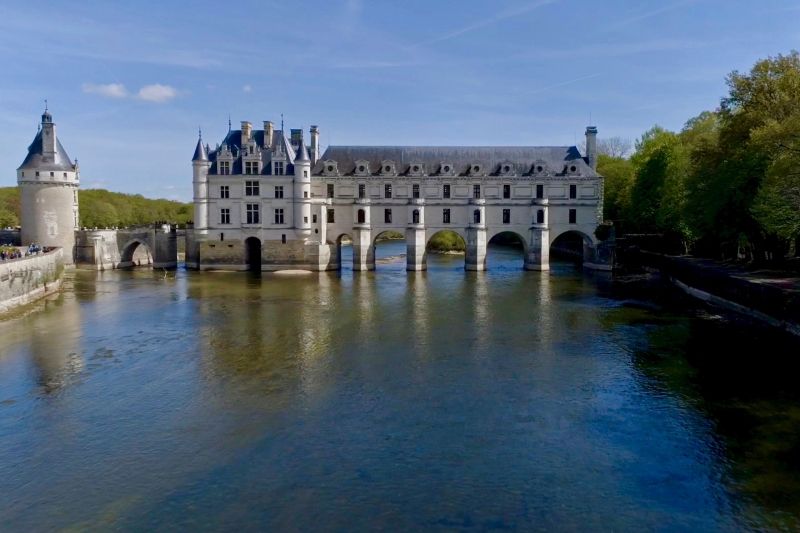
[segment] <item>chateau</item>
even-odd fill
[[[586,156],[575,146],[541,147],[498,147],[332,146],[320,155],[319,127],[310,127],[310,146],[305,145],[302,130],[292,129],[288,135],[266,120],[261,131],[244,121],[239,130],[231,130],[213,151],[199,139],[193,156],[194,228],[187,231],[187,267],[203,270],[223,269],[271,271],[285,269],[331,270],[340,268],[342,240],[353,242],[353,270],[375,269],[374,250],[376,240],[384,231],[403,232],[407,242],[407,270],[426,269],[426,245],[435,234],[446,229],[457,233],[466,241],[466,270],[484,270],[488,243],[499,234],[509,232],[517,235],[524,245],[526,270],[548,270],[551,245],[564,235],[582,242],[585,263],[594,263],[595,243],[594,231],[602,215],[603,179],[596,171],[596,127],[586,128]]]

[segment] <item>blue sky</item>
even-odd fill
[[[81,164],[82,186],[185,200],[191,199],[191,158],[199,125],[212,146],[226,134],[227,120],[276,121],[284,114],[287,128],[320,125],[322,144],[410,144],[545,145],[578,143],[591,116],[603,136],[635,138],[654,124],[678,130],[689,117],[716,106],[726,91],[724,78],[731,70],[748,70],[757,59],[800,48],[800,0],[665,0],[661,1],[585,0],[343,0],[205,2],[143,1],[134,2],[31,0],[0,5],[0,185],[15,185],[15,170],[24,158],[47,97],[64,146]]]

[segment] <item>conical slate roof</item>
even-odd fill
[[[205,146],[202,141],[202,138],[199,138],[197,144],[192,161],[208,161],[208,157],[207,152]]]
[[[27,156],[17,170],[22,170],[29,169],[47,171],[74,171],[74,165],[60,141],[56,138],[56,152],[53,154],[45,154],[42,139],[42,131],[40,130],[29,147]]]
[[[294,161],[297,162],[310,162],[310,158],[306,146],[301,136],[299,144],[299,151]]]

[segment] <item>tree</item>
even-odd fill
[[[600,155],[605,155],[614,158],[627,158],[631,153],[632,145],[631,140],[616,136],[614,137],[598,139],[597,146],[597,153]]]
[[[624,218],[629,209],[631,189],[633,184],[635,170],[631,161],[627,159],[600,154],[598,158],[598,173],[604,177],[603,219],[613,221],[618,228],[624,228]]]

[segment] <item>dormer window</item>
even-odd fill
[[[473,164],[470,168],[470,174],[473,175],[480,175],[482,172],[482,166],[479,164]]]
[[[323,175],[330,176],[334,176],[338,175],[338,166],[337,162],[332,160],[324,161],[323,170]]]
[[[369,166],[369,162],[364,160],[356,161],[355,170],[355,174],[359,176],[365,176],[369,175],[370,171]]]
[[[381,170],[382,174],[386,175],[390,175],[395,173],[395,165],[393,161],[383,161],[382,163]]]
[[[285,173],[285,163],[282,161],[277,161],[273,163],[274,169],[274,175],[284,175]]]
[[[258,169],[259,163],[256,161],[245,161],[245,175],[254,175],[259,174],[259,167]]]
[[[443,175],[452,175],[453,171],[453,167],[452,164],[448,163],[442,163],[440,167],[440,173]]]
[[[513,164],[509,162],[507,162],[500,165],[500,174],[505,176],[509,176],[515,174],[515,168]]]
[[[219,164],[219,174],[222,175],[230,175],[230,162],[228,161],[221,161]]]
[[[409,168],[409,174],[413,176],[419,176],[423,174],[424,174],[424,166],[420,163],[412,163]]]

